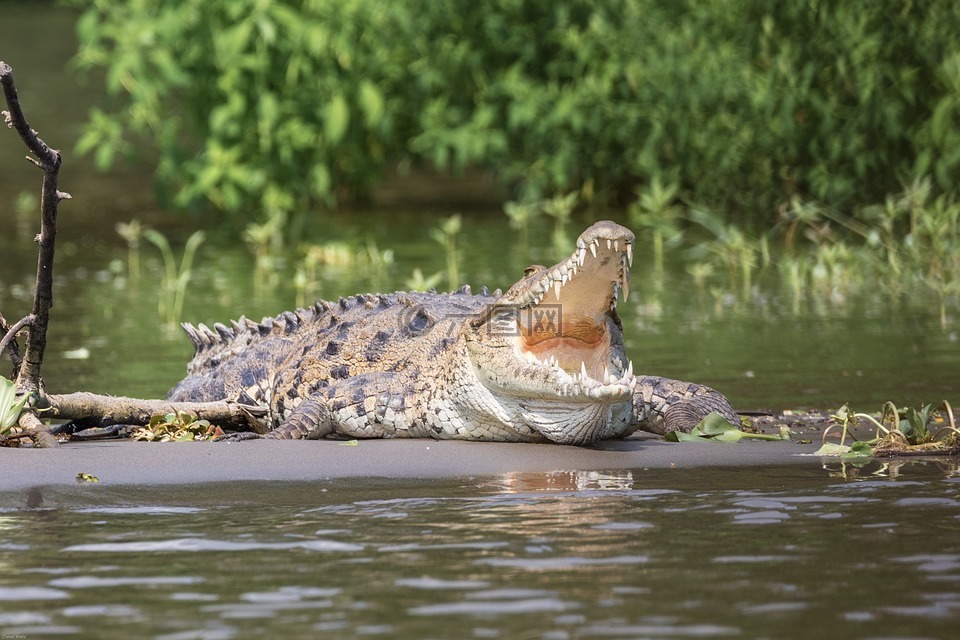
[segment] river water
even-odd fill
[[[956,464],[926,461],[855,468],[815,460],[785,467],[655,470],[562,472],[423,481],[333,480],[323,483],[44,487],[0,494],[0,631],[7,637],[102,637],[211,638],[274,637],[535,638],[747,637],[954,638],[960,613],[960,507]],[[88,107],[97,101],[94,83],[78,86],[66,63],[74,48],[69,11],[18,3],[3,9],[0,56],[13,65],[27,116],[49,143],[66,151],[60,186],[75,197],[61,206],[54,307],[44,374],[50,391],[86,390],[121,395],[160,397],[184,374],[190,343],[161,320],[157,300],[165,268],[157,251],[145,242],[139,251],[140,277],[130,278],[128,248],[113,227],[136,218],[168,235],[178,255],[191,231],[207,229],[185,296],[182,320],[212,324],[245,314],[256,319],[294,306],[299,295],[295,274],[304,253],[292,248],[259,283],[250,248],[203,217],[171,217],[154,204],[151,183],[142,166],[122,166],[103,176],[70,151]],[[632,358],[639,371],[704,382],[725,391],[738,409],[853,406],[873,412],[888,398],[903,406],[948,399],[960,407],[960,346],[955,315],[941,328],[935,301],[912,297],[809,300],[799,309],[775,290],[744,300],[698,294],[679,255],[670,255],[665,288],[651,286],[649,257],[641,250],[635,263],[630,301],[619,305]],[[416,267],[426,274],[444,273],[444,254],[426,233],[447,215],[466,214],[459,240],[461,280],[475,286],[508,287],[529,263],[551,264],[568,254],[573,245],[555,246],[551,224],[540,220],[524,243],[495,206],[458,199],[456,182],[411,177],[427,205],[381,204],[317,218],[303,242],[343,242],[337,263],[323,266],[299,292],[331,299],[357,292],[402,290]],[[22,161],[19,140],[7,130],[0,132],[0,308],[11,322],[29,311],[35,255],[36,214],[16,212],[15,200],[39,187],[39,173]],[[577,217],[567,231],[570,240],[590,222]],[[32,36],[41,25],[62,37],[39,39]],[[469,184],[473,194],[486,188],[481,176]]]
[[[351,480],[324,483],[226,486],[51,488],[0,496],[0,627],[6,637],[193,638],[311,637],[494,638],[953,638],[960,615],[960,505],[956,465],[915,462],[894,468],[873,464],[858,470],[816,463],[779,468],[566,472],[422,482]]]

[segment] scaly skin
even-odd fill
[[[355,296],[335,303],[323,302],[256,323],[242,318],[230,328],[183,325],[197,349],[186,376],[167,396],[175,401],[233,400],[270,409],[262,430],[267,438],[320,438],[331,435],[359,438],[413,437],[494,441],[552,442],[585,445],[643,430],[661,434],[677,429],[688,431],[713,410],[738,425],[738,418],[723,395],[705,386],[653,376],[636,376],[623,348],[622,326],[615,309],[618,294],[627,296],[634,235],[624,227],[605,220],[590,227],[578,238],[576,252],[553,267],[532,266],[509,291],[473,294],[467,286],[448,294],[414,292]],[[235,440],[258,436],[238,433]]]

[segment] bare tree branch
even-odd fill
[[[15,86],[11,66],[0,60],[0,82],[8,108],[3,114],[7,126],[16,130],[24,144],[37,158],[27,158],[44,171],[41,193],[41,228],[38,236],[39,250],[36,285],[32,314],[34,319],[30,326],[26,347],[16,381],[20,391],[42,393],[40,370],[46,344],[46,333],[49,317],[49,309],[53,306],[52,289],[56,231],[57,207],[61,199],[70,198],[69,194],[58,191],[57,184],[61,158],[59,151],[49,147],[29,125],[22,111]]]
[[[5,335],[0,339],[0,355],[10,346],[13,347],[13,341],[20,329],[28,325],[32,324],[35,319],[34,315],[30,314],[16,323],[11,327],[7,326],[1,314],[0,317],[0,331],[5,331]],[[16,349],[11,349],[11,358],[13,358]]]
[[[4,344],[0,349],[0,357],[6,348],[8,352],[13,366],[13,373],[10,379],[15,379],[19,370],[22,359],[19,352],[19,346],[16,340],[16,330],[12,331],[1,312],[0,315],[0,333],[4,333],[4,337],[0,344]],[[27,316],[32,323],[33,316]]]

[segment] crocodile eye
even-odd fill
[[[422,306],[418,306],[410,315],[406,328],[409,333],[415,335],[421,334],[434,326],[435,320]]]

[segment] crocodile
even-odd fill
[[[169,392],[168,399],[176,401],[230,400],[258,408],[263,420],[253,431],[231,434],[228,438],[314,439],[326,437],[369,438],[409,437],[487,441],[540,442],[587,445],[606,439],[623,438],[639,430],[662,434],[674,430],[688,431],[709,413],[718,412],[736,426],[740,421],[724,395],[707,386],[650,375],[637,375],[624,349],[623,326],[617,312],[618,298],[627,299],[636,236],[628,229],[611,221],[600,221],[579,235],[573,254],[551,267],[533,265],[505,292],[482,289],[474,295],[468,285],[450,293],[408,292],[357,295],[334,302],[324,301],[257,322],[242,317],[228,325],[182,324],[196,350],[186,377]]]

